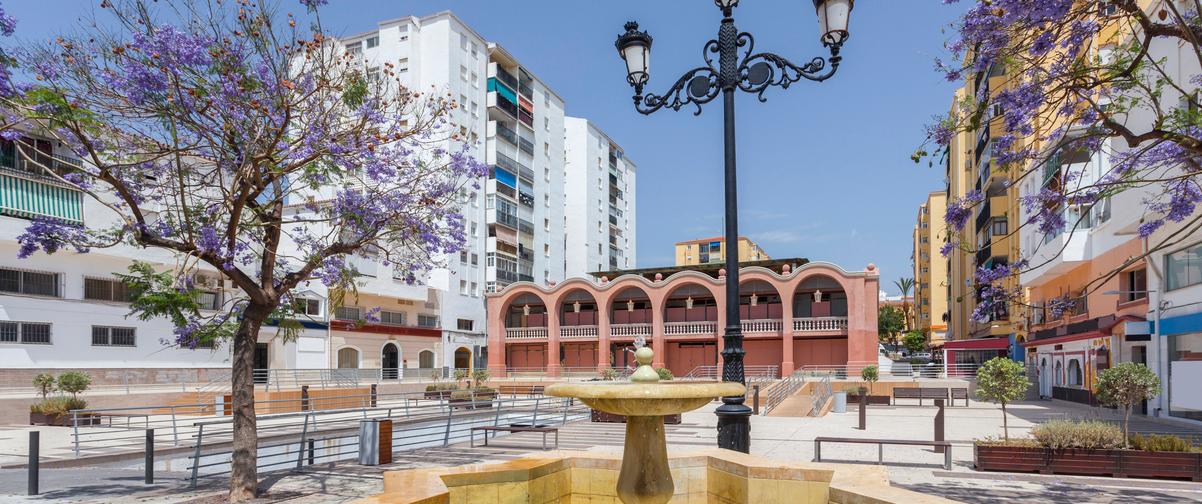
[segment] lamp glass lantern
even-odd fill
[[[814,0],[815,8],[819,23],[820,40],[825,46],[842,44],[849,36],[848,27],[850,14],[854,6],[854,0]]]
[[[638,30],[638,23],[632,21],[625,24],[626,32],[617,39],[615,45],[620,55],[627,64],[627,80],[633,86],[640,87],[646,84],[649,79],[649,63],[652,38],[647,32]]]
[[[714,0],[716,6],[726,12],[738,6],[739,0]]]

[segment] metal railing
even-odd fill
[[[457,398],[423,399],[405,393],[403,404],[390,399],[375,406],[328,411],[313,411],[256,417],[259,435],[257,467],[260,473],[286,469],[300,469],[307,465],[351,459],[359,455],[359,423],[366,419],[393,419],[392,450],[398,451],[447,446],[470,439],[472,427],[511,425],[543,426],[563,424],[588,417],[588,408],[569,398],[532,397],[506,398],[490,393]],[[233,450],[227,445],[232,436],[232,418],[195,422],[193,451],[186,469],[190,475],[190,486],[195,487],[199,479],[228,473]],[[220,449],[206,450],[205,444],[218,445]]]
[[[930,379],[955,378],[974,379],[980,364],[946,364],[935,363],[923,365],[912,365],[908,363],[895,363],[891,366],[878,366],[878,374],[880,379],[911,380],[923,378]],[[833,365],[806,365],[801,368],[802,372],[811,377],[829,376],[835,379],[845,379],[856,380],[860,379],[860,373],[865,366]]]
[[[831,382],[831,376],[827,375],[822,377],[820,381],[816,382],[812,387],[811,391],[812,403],[810,416],[819,416],[823,407],[833,394]]]
[[[775,365],[744,365],[744,376],[745,380],[760,378],[774,380],[779,377],[779,367]],[[721,378],[721,366],[715,365],[698,366],[689,371],[682,379],[709,380],[717,380]]]
[[[837,331],[846,331],[848,327],[848,317],[807,317],[803,318],[794,318],[793,323],[793,332],[814,332]]]
[[[776,383],[768,389],[762,410],[762,415],[767,415],[789,397],[793,396],[805,383],[805,377],[803,373],[794,372]]]

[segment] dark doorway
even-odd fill
[[[268,379],[269,355],[268,343],[256,343],[253,360],[254,383],[266,383]]]
[[[399,358],[399,353],[395,344],[388,343],[383,346],[381,359],[382,363],[382,379],[396,380],[399,376],[398,370]]]
[[[1147,365],[1147,347],[1141,345],[1132,347],[1131,361],[1140,364]],[[1133,408],[1137,414],[1146,415],[1148,414],[1148,405],[1146,399]]]
[[[471,368],[471,352],[467,348],[459,347],[454,354],[454,364],[456,369],[467,369]]]

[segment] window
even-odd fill
[[[549,117],[544,117],[544,130],[546,131],[550,131]]]
[[[472,101],[471,104],[470,110],[473,118],[478,118],[478,104],[476,101]]]
[[[476,72],[472,72],[471,75],[471,84],[473,88],[479,88],[479,80],[478,75]]]
[[[466,34],[460,33],[460,46],[463,51],[468,51],[469,47],[469,42]]]
[[[197,304],[200,309],[209,310],[216,310],[220,309],[222,302],[221,293],[209,291],[200,291],[197,296]],[[319,306],[315,309],[319,311]]]
[[[336,308],[335,313],[335,319],[339,320],[354,321],[362,320],[361,309],[358,307],[346,307],[345,306]]]
[[[398,28],[400,35],[400,41],[408,41],[408,25],[402,24]]]
[[[437,315],[418,314],[418,326],[426,328],[435,328],[439,327],[439,319]]]
[[[471,264],[474,266],[478,265],[479,261],[478,260],[478,254],[476,253],[472,253],[471,256]]]
[[[294,302],[294,313],[299,314],[313,316],[321,316],[320,301],[314,299],[298,298]]]
[[[1168,290],[1177,289],[1202,283],[1202,242],[1185,249],[1166,255],[1166,281]],[[0,290],[5,290],[1,286]]]
[[[470,43],[470,52],[473,58],[478,58],[478,46],[474,41]]]
[[[459,291],[460,295],[466,296],[468,294],[467,289],[467,281],[465,280],[460,280],[459,283]]]
[[[1070,359],[1067,366],[1067,374],[1066,379],[1067,385],[1074,386],[1081,386],[1083,381],[1082,378],[1082,368],[1078,359]]]
[[[419,367],[425,369],[430,369],[434,368],[434,353],[428,350],[424,350],[419,353]]]
[[[15,343],[38,344],[49,344],[51,324],[45,323],[23,322],[0,322],[0,342]]]
[[[1008,220],[1004,217],[999,217],[992,220],[992,234],[995,236],[1003,236],[1008,234]],[[927,242],[927,238],[923,238],[924,243]]]
[[[60,297],[58,275],[54,273],[35,272],[9,269],[0,269],[0,292],[33,295]]]
[[[471,286],[470,288],[472,297],[478,297],[479,293],[478,286],[477,282],[471,282]]]
[[[459,99],[458,106],[466,108],[468,101],[468,100],[465,94],[460,94]]]
[[[1123,273],[1120,284],[1121,290],[1121,300],[1124,302],[1130,302],[1142,299],[1146,299],[1148,295],[1147,286],[1146,269],[1138,269]]]
[[[550,156],[550,147],[549,142],[544,142],[544,156],[549,158]],[[549,177],[549,168],[548,170],[548,179]]]
[[[345,48],[349,55],[356,56],[362,54],[362,47],[360,42],[355,42],[346,45]]]
[[[383,311],[383,310],[379,312],[381,324],[390,325],[406,325],[406,314],[403,312]]]
[[[337,355],[338,364],[337,367],[341,369],[353,369],[359,367],[359,353],[357,349],[346,347],[338,350]]]
[[[92,346],[121,346],[132,347],[136,346],[135,341],[135,328],[125,327],[92,326]]]
[[[545,218],[544,221],[544,230],[548,232],[551,230],[551,227],[549,218]]]
[[[124,282],[117,280],[110,279],[84,278],[84,300],[93,300],[115,302],[128,302],[132,299],[128,287]]]
[[[366,39],[366,47],[369,49],[374,48],[379,46],[379,36],[373,36]]]
[[[408,58],[402,58],[398,61],[397,70],[398,73],[404,73],[408,71]]]
[[[460,253],[460,262],[464,264],[466,264],[468,260],[468,252],[465,250],[461,250]]]
[[[460,68],[460,75],[461,81],[466,82],[467,82],[468,78],[468,70],[466,66],[461,65]]]
[[[473,222],[470,225],[470,231],[471,229],[470,235],[474,237],[478,236],[478,227],[477,223]]]
[[[548,257],[550,256],[550,251],[549,244],[544,244],[544,255]]]
[[[469,319],[457,319],[457,329],[463,331],[473,331],[474,321]]]

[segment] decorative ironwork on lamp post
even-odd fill
[[[665,108],[677,111],[690,103],[696,107],[695,115],[700,115],[703,105],[722,95],[724,107],[725,238],[726,256],[726,325],[724,333],[722,380],[745,383],[743,360],[744,355],[739,306],[739,274],[734,103],[735,90],[756,94],[759,101],[766,101],[764,94],[772,85],[786,88],[802,79],[821,82],[834,75],[841,61],[840,50],[849,35],[848,22],[855,0],[812,0],[818,17],[820,40],[830,53],[828,58],[816,57],[799,66],[774,53],[756,52],[753,35],[735,28],[732,12],[740,0],[714,0],[723,13],[717,38],[708,41],[703,47],[704,65],[686,72],[663,94],[643,93],[650,77],[649,62],[652,37],[632,21],[625,24],[625,31],[614,44],[627,66],[627,81],[634,89],[634,106],[638,112],[646,115]],[[752,412],[744,403],[744,396],[722,397],[723,405],[717,409],[719,447],[745,452],[750,450],[749,418]]]

